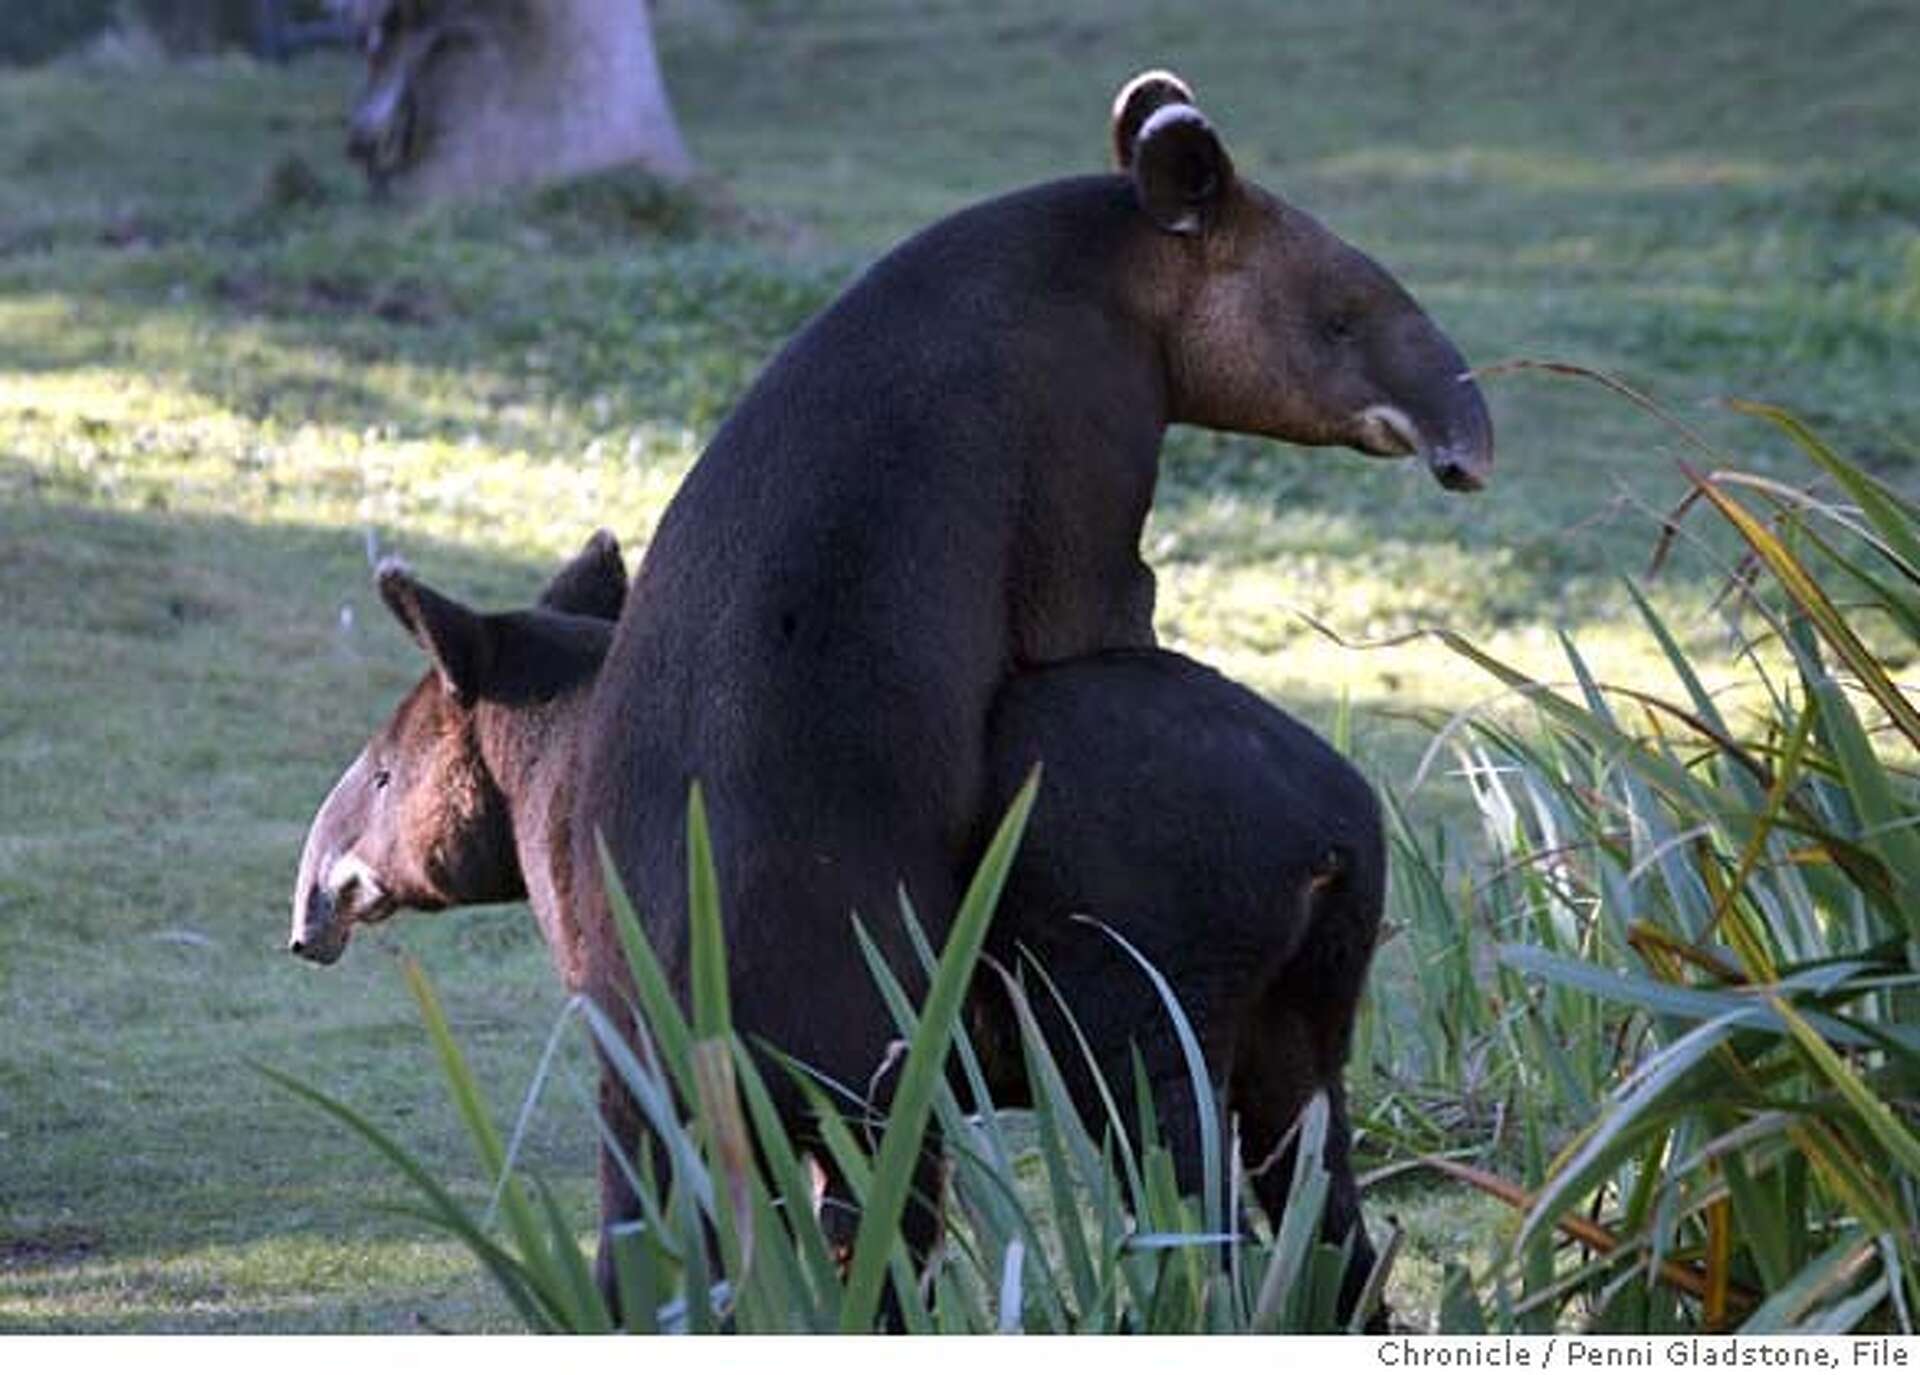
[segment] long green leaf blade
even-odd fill
[[[980,864],[962,902],[922,1010],[921,1025],[912,1042],[893,1097],[888,1124],[856,1236],[841,1325],[842,1332],[850,1335],[871,1331],[889,1261],[886,1241],[896,1234],[918,1162],[936,1083],[944,1076],[946,1056],[984,938],[1039,787],[1038,768],[1016,796]]]

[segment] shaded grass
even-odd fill
[[[460,1169],[449,1116],[384,942],[421,955],[498,1103],[523,1083],[560,997],[523,913],[404,923],[321,975],[278,954],[300,829],[329,782],[417,668],[366,584],[367,531],[480,604],[513,605],[596,523],[638,548],[706,435],[773,348],[876,250],[970,197],[1101,163],[1105,99],[1131,70],[1164,62],[1192,78],[1243,166],[1394,267],[1476,362],[1522,353],[1570,355],[1652,384],[1716,437],[1732,431],[1708,403],[1739,391],[1780,399],[1909,491],[1920,420],[1920,183],[1911,165],[1905,52],[1920,20],[1894,3],[1781,4],[1765,26],[1729,21],[1732,6],[1456,4],[1077,4],[722,3],[668,0],[659,32],[684,124],[714,180],[683,199],[615,181],[462,209],[400,212],[367,206],[337,150],[350,64],[330,57],[280,72],[226,60],[168,69],[55,68],[0,75],[0,993],[0,1327],[324,1327],[489,1326],[506,1320],[474,1277],[368,1206],[398,1196],[351,1142],[320,1133],[237,1067],[248,1054],[308,1076]],[[1656,511],[1680,494],[1665,435],[1604,398],[1523,377],[1492,384],[1502,468],[1486,497],[1452,501],[1411,469],[1191,432],[1173,434],[1147,548],[1160,575],[1162,635],[1324,724],[1343,694],[1359,707],[1358,749],[1377,778],[1405,780],[1426,739],[1397,713],[1466,706],[1454,661],[1425,644],[1356,655],[1313,634],[1296,607],[1364,639],[1444,618],[1520,668],[1559,674],[1553,626],[1568,625],[1603,677],[1661,686],[1614,576],[1644,561]],[[1713,684],[1734,676],[1704,615],[1718,555],[1686,549],[1655,595]],[[587,1142],[563,1104],[541,1119],[535,1167],[585,1197]],[[316,174],[319,204],[274,204],[269,173],[297,157]],[[1442,782],[1413,801],[1440,825],[1461,805]],[[1746,467],[1775,469],[1786,449],[1738,435]],[[364,1262],[323,1283],[330,1247]],[[1393,1295],[1403,1313],[1431,1309],[1431,1292]]]
[[[453,1130],[386,947],[397,942],[459,976],[453,1011],[495,1084],[523,1083],[539,1050],[528,1042],[561,1001],[545,956],[523,912],[485,913],[462,923],[422,921],[367,940],[337,978],[319,977],[282,955],[289,868],[309,809],[365,733],[370,702],[395,696],[415,676],[366,583],[360,551],[336,535],[260,528],[240,521],[123,515],[45,504],[0,506],[0,546],[7,554],[9,688],[0,717],[0,772],[27,781],[0,801],[0,967],[6,1007],[0,1090],[0,1329],[406,1328],[415,1309],[448,1326],[498,1325],[503,1312],[470,1271],[417,1242],[417,1226],[371,1212],[405,1197],[347,1142],[316,1131],[241,1063],[244,1056],[297,1067],[322,1083],[345,1085],[381,1121],[452,1155]],[[532,1155],[582,1199],[591,1166],[586,1144],[557,1111],[534,1132]]]

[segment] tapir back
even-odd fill
[[[1003,806],[1033,763],[1044,764],[1042,788],[993,938],[996,947],[1029,946],[1057,976],[1071,976],[1088,960],[1103,965],[1118,958],[1101,936],[1069,917],[1089,914],[1122,932],[1178,986],[1215,993],[1229,976],[1250,996],[1299,953],[1304,941],[1336,934],[1314,931],[1316,886],[1338,881],[1366,929],[1353,935],[1370,949],[1386,870],[1378,805],[1370,785],[1340,754],[1307,727],[1250,691],[1187,658],[1164,651],[1119,651],[1033,672],[1012,681],[995,704],[990,797]],[[1141,986],[1143,1012],[1151,1015],[1153,998]],[[1102,979],[1102,1000],[1115,994],[1111,980]]]

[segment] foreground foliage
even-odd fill
[[[916,1010],[862,929],[855,932],[907,1045],[885,1118],[856,1094],[781,1060],[811,1100],[825,1142],[861,1213],[850,1256],[843,1265],[812,1195],[811,1169],[775,1111],[760,1066],[732,1026],[720,914],[706,822],[696,787],[688,814],[693,966],[691,1016],[684,1015],[629,905],[614,903],[639,1002],[643,1044],[637,1054],[596,1006],[579,998],[570,1007],[623,1076],[672,1164],[665,1180],[640,1163],[633,1178],[645,1217],[614,1243],[623,1319],[633,1332],[872,1332],[890,1295],[888,1321],[911,1333],[1325,1332],[1342,1330],[1335,1309],[1348,1252],[1318,1240],[1328,1178],[1321,1160],[1328,1117],[1323,1096],[1311,1104],[1299,1125],[1290,1203],[1276,1234],[1261,1217],[1250,1235],[1235,1220],[1258,1209],[1238,1172],[1223,1180],[1213,1087],[1196,1039],[1171,990],[1143,960],[1188,1059],[1210,1165],[1201,1201],[1181,1195],[1153,1113],[1126,1125],[1105,1082],[1106,1121],[1082,1123],[1028,1000],[1057,990],[1030,990],[1007,976],[1034,1093],[1030,1149],[1017,1151],[992,1100],[961,1018],[990,917],[1039,783],[1022,789],[983,860],[936,964],[909,909],[904,916],[932,975],[927,998]],[[348,1107],[271,1070],[272,1077],[357,1130],[411,1179],[427,1201],[421,1215],[468,1245],[535,1331],[606,1332],[614,1328],[571,1223],[540,1183],[524,1181],[491,1118],[424,974],[410,967],[410,980],[507,1228],[504,1242],[395,1141]],[[952,1156],[947,1242],[920,1273],[901,1233],[915,1167],[935,1126]],[[942,1068],[953,1051],[978,1112],[964,1111]],[[1364,1315],[1380,1297],[1391,1246],[1359,1307]]]
[[[1391,1086],[1376,1102],[1373,1126],[1411,1149],[1443,1147],[1508,1124],[1507,1159],[1519,1156],[1527,1187],[1449,1155],[1431,1163],[1511,1202],[1523,1217],[1486,1313],[1455,1307],[1456,1317],[1530,1327],[1568,1321],[1612,1331],[1834,1332],[1864,1327],[1912,1331],[1920,1299],[1920,793],[1920,714],[1896,674],[1920,653],[1920,508],[1836,454],[1791,415],[1769,406],[1737,406],[1789,435],[1819,471],[1819,486],[1802,489],[1741,470],[1681,427],[1714,468],[1684,467],[1690,490],[1666,538],[1702,538],[1683,522],[1693,507],[1712,511],[1736,537],[1726,614],[1746,676],[1731,693],[1710,691],[1661,616],[1636,588],[1633,599],[1681,690],[1673,696],[1598,681],[1570,639],[1568,691],[1525,676],[1455,636],[1449,643],[1529,704],[1530,725],[1479,712],[1451,723],[1433,748],[1455,755],[1478,800],[1490,860],[1466,879],[1441,844],[1400,825],[1396,846],[1404,920],[1423,997],[1416,1027],[1403,1035],[1375,1020],[1373,1052]]]

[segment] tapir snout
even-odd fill
[[[303,896],[296,896],[293,929],[288,945],[289,953],[324,966],[337,962],[345,951],[351,928],[338,920],[338,908],[332,897],[318,885],[311,885]]]
[[[364,751],[336,784],[316,816],[304,846],[293,892],[291,929],[288,944],[290,953],[323,965],[335,963],[343,954],[355,924],[382,920],[398,908],[385,882],[359,852],[368,841],[374,803],[383,774],[369,767]]]
[[[1439,385],[1436,403],[1422,415],[1409,416],[1412,432],[1408,451],[1419,455],[1443,489],[1459,492],[1477,491],[1486,485],[1494,465],[1493,427],[1481,391],[1463,364],[1457,376]]]
[[[1493,428],[1484,398],[1470,369],[1451,340],[1411,301],[1396,336],[1380,352],[1380,381],[1393,404],[1379,406],[1380,422],[1394,431],[1402,446],[1398,452],[1420,455],[1440,485],[1451,491],[1476,491],[1490,478],[1494,460]],[[1364,442],[1368,452],[1380,452]]]
[[[322,965],[334,964],[343,954],[356,923],[382,920],[395,907],[371,871],[351,854],[337,856],[323,853],[304,856],[294,894],[291,932],[288,944],[289,953]]]

